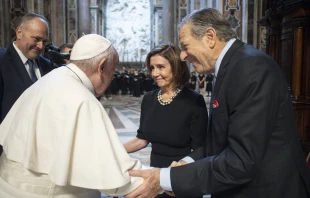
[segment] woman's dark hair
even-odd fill
[[[190,76],[190,72],[187,64],[185,61],[181,61],[180,56],[181,51],[179,47],[177,47],[173,44],[162,44],[155,46],[148,54],[146,58],[146,66],[149,74],[150,73],[151,74],[150,60],[152,56],[157,55],[159,55],[167,60],[168,60],[169,64],[170,64],[173,77],[173,81],[171,82],[176,86],[174,87],[179,87],[184,84],[189,80]]]

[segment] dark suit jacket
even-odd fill
[[[172,188],[177,197],[190,197],[205,194],[212,194],[212,198],[226,198],[230,197],[239,198],[273,198],[296,197],[301,198],[310,196],[310,170],[307,166],[299,144],[291,98],[288,90],[288,86],[283,72],[272,58],[251,46],[236,40],[223,59],[217,77],[212,100],[218,101],[219,106],[211,110],[210,122],[205,146],[195,150],[190,156],[197,162],[171,169],[171,180]]]
[[[22,93],[29,87],[33,84],[33,83],[23,63],[13,45],[12,43],[7,49],[0,49],[0,124],[15,102]],[[40,70],[42,76],[49,72],[54,68],[51,62],[43,57],[39,56],[36,60],[38,66]],[[2,151],[2,148],[0,148],[0,155]]]

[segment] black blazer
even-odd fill
[[[206,194],[212,194],[212,198],[226,198],[230,197],[239,198],[286,198],[297,197],[302,198],[310,196],[310,170],[307,166],[299,144],[291,98],[288,90],[288,86],[283,72],[272,58],[251,46],[236,40],[223,59],[217,76],[212,100],[218,102],[219,106],[211,109],[210,123],[208,131],[206,144],[193,152],[189,155],[196,161],[185,166],[176,167],[171,169],[171,180],[172,188],[177,197],[191,197]]]
[[[33,84],[23,62],[22,61],[19,56],[12,43],[7,49],[4,48],[0,49],[0,125],[15,102],[24,91]],[[41,75],[42,76],[54,69],[54,68],[51,62],[40,55],[36,60],[38,66],[40,71]],[[0,144],[0,156],[2,152],[2,147]]]
[[[33,84],[32,80],[30,78],[25,66],[19,56],[12,43],[7,49],[1,49],[0,52],[0,123],[1,123],[10,109],[21,94],[29,87]],[[36,60],[38,66],[42,77],[49,72],[54,68],[51,62],[40,55]]]

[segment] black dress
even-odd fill
[[[159,90],[149,91],[143,98],[141,106],[141,110],[140,127],[139,126],[137,137],[149,141],[152,145],[152,149],[150,163],[151,166],[160,168],[165,167],[169,167],[173,161],[178,161],[189,154],[193,150],[202,145],[205,141],[207,129],[208,117],[206,105],[203,97],[195,91],[188,88],[184,87],[182,91],[177,95],[169,105],[163,106],[158,102],[157,97]],[[165,193],[159,197],[168,196]]]

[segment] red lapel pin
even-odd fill
[[[215,108],[219,107],[219,104],[217,100],[213,100],[212,103],[212,107]]]

